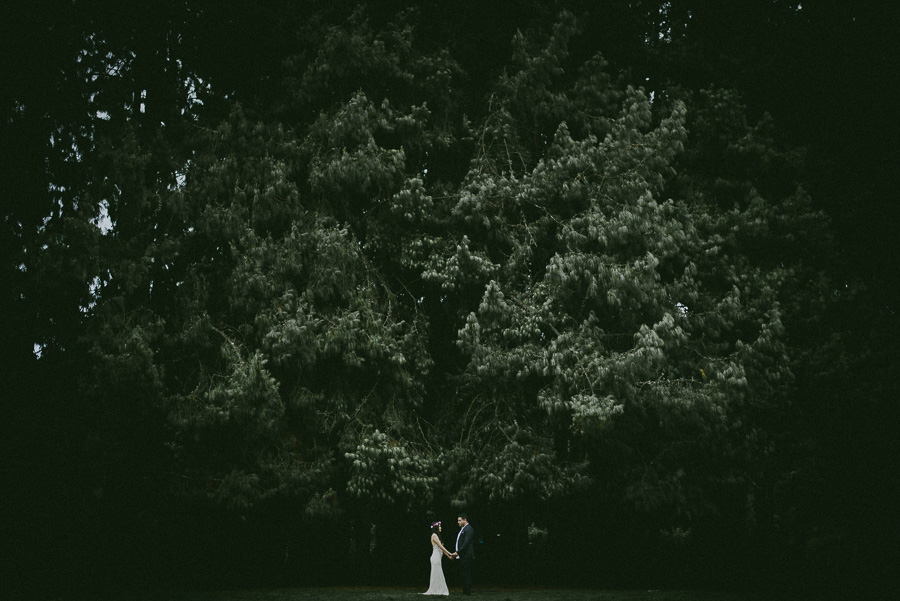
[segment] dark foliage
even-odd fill
[[[0,320],[5,391],[2,402],[4,580],[14,598],[55,598],[135,589],[426,582],[428,523],[467,508],[480,535],[478,581],[495,584],[730,588],[842,597],[888,590],[898,558],[897,393],[898,188],[896,11],[892,3],[764,1],[731,6],[702,0],[659,2],[216,2],[175,0],[138,5],[72,0],[0,8],[0,190]]]

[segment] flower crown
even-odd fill
[[[436,527],[441,525],[441,522],[439,521],[432,523],[430,527],[432,529]]]

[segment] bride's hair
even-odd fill
[[[441,522],[439,521],[435,521],[431,526],[431,533],[433,534],[437,534],[439,539],[440,539],[440,532]]]

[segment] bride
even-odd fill
[[[449,558],[451,554],[443,545],[440,540],[441,522],[437,521],[431,525],[431,533],[432,553],[430,559],[431,565],[430,584],[428,590],[423,594],[428,595],[449,595],[449,591],[443,573],[441,562],[441,557],[442,553]]]

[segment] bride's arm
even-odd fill
[[[439,547],[448,558],[451,554],[449,552],[443,545],[437,535],[432,534],[432,540],[436,542]]]

